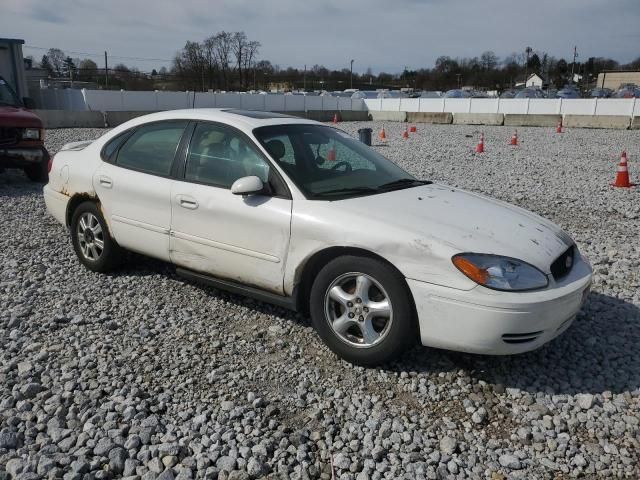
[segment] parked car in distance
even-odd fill
[[[68,144],[56,155],[44,196],[48,212],[70,230],[71,242],[80,262],[91,271],[106,272],[116,267],[127,249],[175,264],[181,276],[310,314],[316,332],[337,355],[358,365],[376,365],[397,357],[417,341],[427,346],[487,354],[513,354],[535,349],[564,332],[575,318],[591,286],[591,268],[571,238],[553,223],[521,208],[474,193],[416,178],[345,132],[317,122],[267,112],[209,109],[158,112],[126,122],[94,141]]]
[[[419,98],[442,98],[443,96],[442,92],[438,91],[422,91]]]
[[[541,89],[535,88],[525,88],[519,91],[518,91],[514,98],[544,98],[544,94]]]
[[[34,107],[32,100],[25,98],[20,100],[13,88],[0,76],[0,169],[22,169],[31,181],[40,182],[46,182],[48,169],[49,155],[44,146],[44,130],[42,120],[29,109]]]
[[[515,98],[517,91],[513,89],[509,89],[504,91],[500,94],[500,98],[508,99]]]
[[[556,97],[558,98],[569,99],[574,99],[581,98],[580,92],[575,87],[571,85],[567,85],[556,93]]]
[[[621,86],[617,91],[612,94],[612,97],[617,98],[640,98],[640,88],[633,84],[627,84]]]
[[[607,98],[611,96],[612,92],[610,89],[606,88],[599,88],[599,87],[591,90],[591,97],[594,98]]]
[[[471,92],[465,90],[459,89],[454,89],[447,91],[444,96],[446,98],[471,98]]]

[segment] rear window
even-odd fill
[[[116,165],[160,176],[168,176],[170,172],[177,149],[186,126],[186,121],[170,121],[151,124],[140,127],[126,139],[125,143],[120,148],[117,155]]]

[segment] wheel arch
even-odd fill
[[[298,271],[294,292],[297,309],[305,315],[309,315],[309,303],[312,283],[315,278],[324,265],[338,257],[350,255],[371,258],[380,261],[388,266],[396,272],[403,283],[411,300],[415,317],[417,320],[417,312],[412,293],[407,284],[404,276],[395,265],[379,254],[363,248],[342,246],[336,246],[323,249],[316,252],[309,257]]]
[[[65,217],[65,222],[67,227],[71,227],[71,221],[74,213],[78,206],[86,201],[91,201],[95,203],[101,211],[100,202],[96,195],[92,195],[88,193],[79,193],[72,195],[67,205]]]

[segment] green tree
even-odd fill
[[[53,75],[54,71],[54,69],[50,62],[49,58],[46,54],[44,55],[43,55],[41,60],[40,63],[40,67],[46,71],[48,75],[49,76]]]
[[[89,59],[84,59],[79,62],[78,68],[79,72],[78,73],[80,78],[86,81],[92,81],[96,79],[97,75],[98,66],[93,60]]]

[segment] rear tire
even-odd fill
[[[103,273],[111,271],[119,265],[122,257],[122,250],[109,233],[108,227],[101,212],[96,203],[87,201],[78,205],[73,213],[71,223],[71,239],[76,254],[81,263],[90,270]]]
[[[404,278],[391,266],[377,259],[350,255],[339,257],[331,261],[320,270],[311,288],[310,309],[313,325],[320,336],[331,350],[346,361],[363,366],[374,366],[388,362],[411,348],[419,336],[413,302]]]
[[[32,165],[24,168],[24,171],[29,180],[33,182],[44,183],[48,182],[48,161],[47,161]]]

